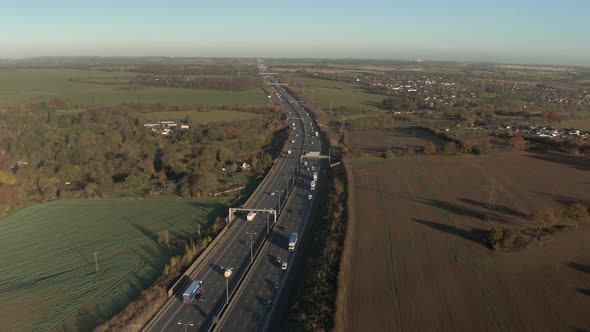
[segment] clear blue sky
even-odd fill
[[[357,0],[353,1],[315,0],[260,0],[126,1],[0,0],[0,58],[60,55],[136,56],[141,55],[198,56],[380,58],[395,59],[461,60],[524,63],[572,64],[590,66],[590,0],[490,0],[486,1],[448,0]]]

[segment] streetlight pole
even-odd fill
[[[252,236],[258,234],[255,232],[246,232],[246,234],[250,236],[250,247],[251,265],[253,261],[253,241]]]
[[[281,194],[281,195],[278,195],[276,196],[278,200],[278,210],[280,213],[281,209],[281,197],[280,197],[282,194],[283,191],[277,190],[274,191],[277,192]]]
[[[226,280],[226,306],[229,302],[229,277],[231,276],[233,268],[227,268],[226,270],[225,268],[224,276]]]
[[[178,325],[184,325],[185,331],[186,332],[187,332],[187,327],[190,326],[191,326],[191,327],[195,325],[191,322],[187,323],[183,323],[180,321],[179,320]]]

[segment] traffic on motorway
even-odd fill
[[[296,104],[291,96],[269,75],[264,79],[273,86],[273,91],[287,112],[290,134],[281,154],[260,186],[245,205],[243,214],[236,214],[236,218],[230,222],[225,233],[211,245],[211,249],[199,261],[193,273],[188,276],[191,280],[181,292],[171,297],[145,326],[143,331],[183,331],[189,328],[193,331],[208,331],[214,328],[218,329],[225,324],[225,317],[234,316],[233,302],[248,301],[242,293],[237,294],[238,289],[251,288],[248,294],[255,297],[264,296],[252,310],[263,310],[272,311],[276,303],[275,298],[280,292],[284,279],[291,269],[290,263],[297,252],[297,241],[307,220],[314,198],[315,182],[322,165],[315,158],[301,162],[301,156],[311,151],[319,151],[320,145],[317,135],[317,128],[305,110]],[[270,273],[274,279],[269,283],[276,295],[269,295],[257,285],[249,285],[251,279],[243,279],[250,268],[248,275],[263,273],[258,262],[267,260],[257,260],[254,267],[249,267],[255,256],[260,257],[265,256],[273,258],[273,266],[277,270]],[[275,209],[279,216],[275,223],[271,214],[262,212]],[[290,238],[295,239],[290,252],[289,247]],[[257,327],[259,322],[252,322]]]
[[[314,206],[316,185],[323,166],[320,159],[310,159],[304,158],[294,191],[286,204],[286,213],[281,215],[277,226],[264,245],[258,260],[254,264],[214,331],[266,331],[271,325],[271,320],[277,306],[285,301],[280,301],[286,281],[297,253],[299,237],[303,234]],[[290,113],[297,114],[304,123],[304,134],[306,138],[306,151],[319,151],[321,147],[319,139],[312,120],[302,107],[290,103],[290,96],[280,90],[279,95],[285,100],[284,107]]]

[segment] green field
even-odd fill
[[[225,199],[205,199],[201,200],[126,200],[60,201],[32,206],[15,212],[0,220],[0,327],[4,331],[49,330],[88,330],[116,313],[123,308],[160,275],[172,252],[162,249],[157,243],[157,232],[168,229],[171,239],[186,238],[195,234],[199,224],[208,227],[224,206]],[[95,251],[98,257],[99,273],[95,272]]]
[[[126,78],[131,78],[136,74],[129,72],[109,72],[93,70],[59,69],[0,69],[0,104],[9,104],[25,102],[35,99],[44,99],[57,98],[79,104],[115,104],[127,102],[164,103],[175,105],[198,104],[214,106],[231,105],[248,105],[263,104],[268,101],[265,95],[261,90],[241,91],[227,91],[186,89],[151,87],[143,87],[138,90],[127,90],[123,83]],[[69,80],[76,77],[89,77],[94,79],[121,80],[121,85],[94,84],[75,82]]]
[[[297,84],[303,91],[303,93],[316,101],[325,108],[343,106],[354,109],[363,110],[379,111],[378,104],[381,104],[385,96],[367,93],[354,84],[343,82],[312,78],[296,75],[287,75],[287,82]]]
[[[145,121],[152,122],[167,120],[180,120],[188,118],[190,124],[202,124],[234,121],[249,120],[259,118],[263,118],[264,116],[259,114],[246,112],[219,110],[202,112],[192,111],[182,111],[160,112],[156,112],[144,113],[140,115],[140,118]]]

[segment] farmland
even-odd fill
[[[196,104],[214,106],[229,105],[249,105],[264,104],[268,100],[261,90],[239,91],[228,91],[172,88],[144,86],[132,89],[126,86],[125,82],[137,74],[129,72],[108,72],[96,70],[61,69],[2,69],[0,71],[0,104],[10,104],[28,102],[35,100],[44,100],[55,98],[68,101],[75,104],[92,105],[110,105],[128,102],[165,103],[173,105]],[[111,82],[111,84],[85,83],[69,80],[80,77],[91,78],[93,82]]]
[[[189,123],[202,125],[203,124],[234,121],[249,120],[260,118],[264,117],[258,114],[238,111],[215,110],[215,111],[200,112],[188,111],[176,111],[156,112],[144,113],[140,115],[140,118],[145,121],[153,122],[171,119],[188,119]]]
[[[385,130],[365,130],[352,132],[349,136],[351,148],[355,151],[363,151],[373,153],[381,153],[385,152],[387,148],[391,148],[395,150],[402,150],[408,147],[420,150],[429,142],[433,143],[440,150],[444,145],[444,141],[425,131],[417,129],[403,128],[393,128]]]
[[[224,199],[208,199],[204,200],[120,200],[60,201],[35,205],[19,210],[0,220],[0,262],[0,324],[3,330],[12,331],[57,329],[62,330],[88,330],[116,313],[161,275],[164,265],[175,251],[162,249],[157,243],[158,232],[168,230],[171,241],[188,238],[195,235],[200,224],[205,229],[212,224],[215,216],[224,206]],[[95,272],[95,253],[97,253],[99,272]]]
[[[587,178],[590,167],[589,161],[555,153],[522,153],[514,152],[482,157],[423,156],[407,158],[352,160],[352,203],[347,243],[348,257],[345,252],[340,290],[342,299],[335,330],[342,331],[374,330],[379,331],[525,331],[547,331],[582,330],[589,328],[590,286],[590,225],[583,225],[578,230],[559,235],[543,246],[520,252],[491,251],[485,241],[487,231],[493,226],[521,229],[532,225],[523,217],[529,212],[544,205],[552,206],[559,214],[572,200],[590,204]],[[489,204],[491,183],[494,183],[494,205]]]
[[[365,93],[362,88],[353,84],[344,82],[319,79],[296,75],[287,75],[287,82],[295,84],[300,87],[304,94],[318,102],[322,107],[327,108],[347,107],[352,109],[378,111],[378,106],[382,101],[384,97],[380,95]]]

